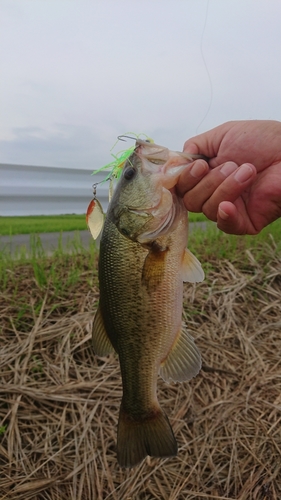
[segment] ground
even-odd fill
[[[168,415],[179,446],[178,457],[163,460],[148,458],[132,470],[121,470],[117,463],[115,449],[118,414],[122,391],[117,357],[97,358],[90,343],[93,317],[98,301],[98,287],[96,275],[96,258],[86,253],[62,260],[47,257],[36,265],[24,264],[13,269],[3,281],[0,305],[1,316],[0,355],[1,374],[0,397],[0,498],[12,500],[70,500],[177,500],[196,499],[277,500],[281,498],[281,302],[280,298],[281,272],[280,258],[273,243],[261,252],[246,250],[230,261],[212,256],[203,264],[208,278],[198,286],[184,285],[184,316],[189,331],[195,339],[203,357],[203,367],[196,379],[182,384],[167,384],[159,378],[158,393],[160,404]]]

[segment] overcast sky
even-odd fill
[[[181,150],[186,139],[228,120],[239,119],[281,119],[281,0],[19,0],[0,0],[0,63],[1,67],[0,92],[1,103],[0,162],[95,169],[110,161],[110,150],[118,135],[126,132],[145,133],[159,143],[172,149]]]

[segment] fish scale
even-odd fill
[[[93,327],[93,344],[97,354],[104,355],[114,350],[118,353],[121,370],[123,393],[119,417],[117,437],[117,458],[121,466],[132,467],[148,455],[159,457],[174,456],[177,452],[177,445],[171,426],[157,399],[157,379],[159,371],[165,380],[187,380],[196,375],[201,367],[201,358],[192,338],[182,324],[183,280],[202,281],[203,273],[199,262],[186,248],[188,228],[188,218],[182,199],[177,196],[172,185],[179,176],[179,166],[184,167],[190,162],[178,153],[171,153],[172,163],[167,173],[162,163],[158,167],[159,156],[151,164],[144,152],[150,149],[148,144],[137,141],[136,148],[125,164],[124,171],[114,192],[106,217],[100,245],[99,266],[100,300]],[[165,155],[164,162],[169,163],[170,153],[166,148],[153,145],[153,154]],[[168,183],[170,191],[164,186]],[[171,174],[176,170],[173,179]]]

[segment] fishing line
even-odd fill
[[[210,99],[208,107],[206,112],[196,129],[196,134],[198,134],[198,130],[206,118],[210,110],[212,104],[213,98],[213,87],[211,78],[205,58],[203,50],[203,39],[205,32],[207,23],[209,8],[209,1],[211,0],[207,0],[207,3],[205,17],[202,34],[201,36],[200,47],[201,56],[205,67],[209,82],[210,86]]]

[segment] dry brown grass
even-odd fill
[[[17,298],[24,294],[30,306],[21,317],[18,313],[19,303],[9,286],[1,296],[2,329],[0,339],[1,384],[0,389],[0,425],[8,425],[0,437],[0,499],[67,500],[179,500],[194,499],[281,500],[281,301],[280,297],[281,271],[280,261],[273,247],[266,250],[263,258],[257,261],[250,252],[241,254],[235,262],[209,260],[207,280],[195,288],[187,284],[185,291],[185,314],[189,329],[201,350],[204,367],[198,376],[189,383],[167,385],[159,378],[158,393],[161,404],[168,414],[179,445],[178,457],[162,460],[149,458],[132,470],[121,470],[116,461],[115,450],[116,430],[121,393],[121,384],[118,363],[115,357],[99,359],[94,355],[91,345],[91,325],[98,298],[98,288],[87,284],[92,272],[85,259],[85,271],[77,287],[69,287],[68,293],[61,297],[53,296],[51,288],[40,288],[25,265],[20,271],[22,287],[17,290]]]

